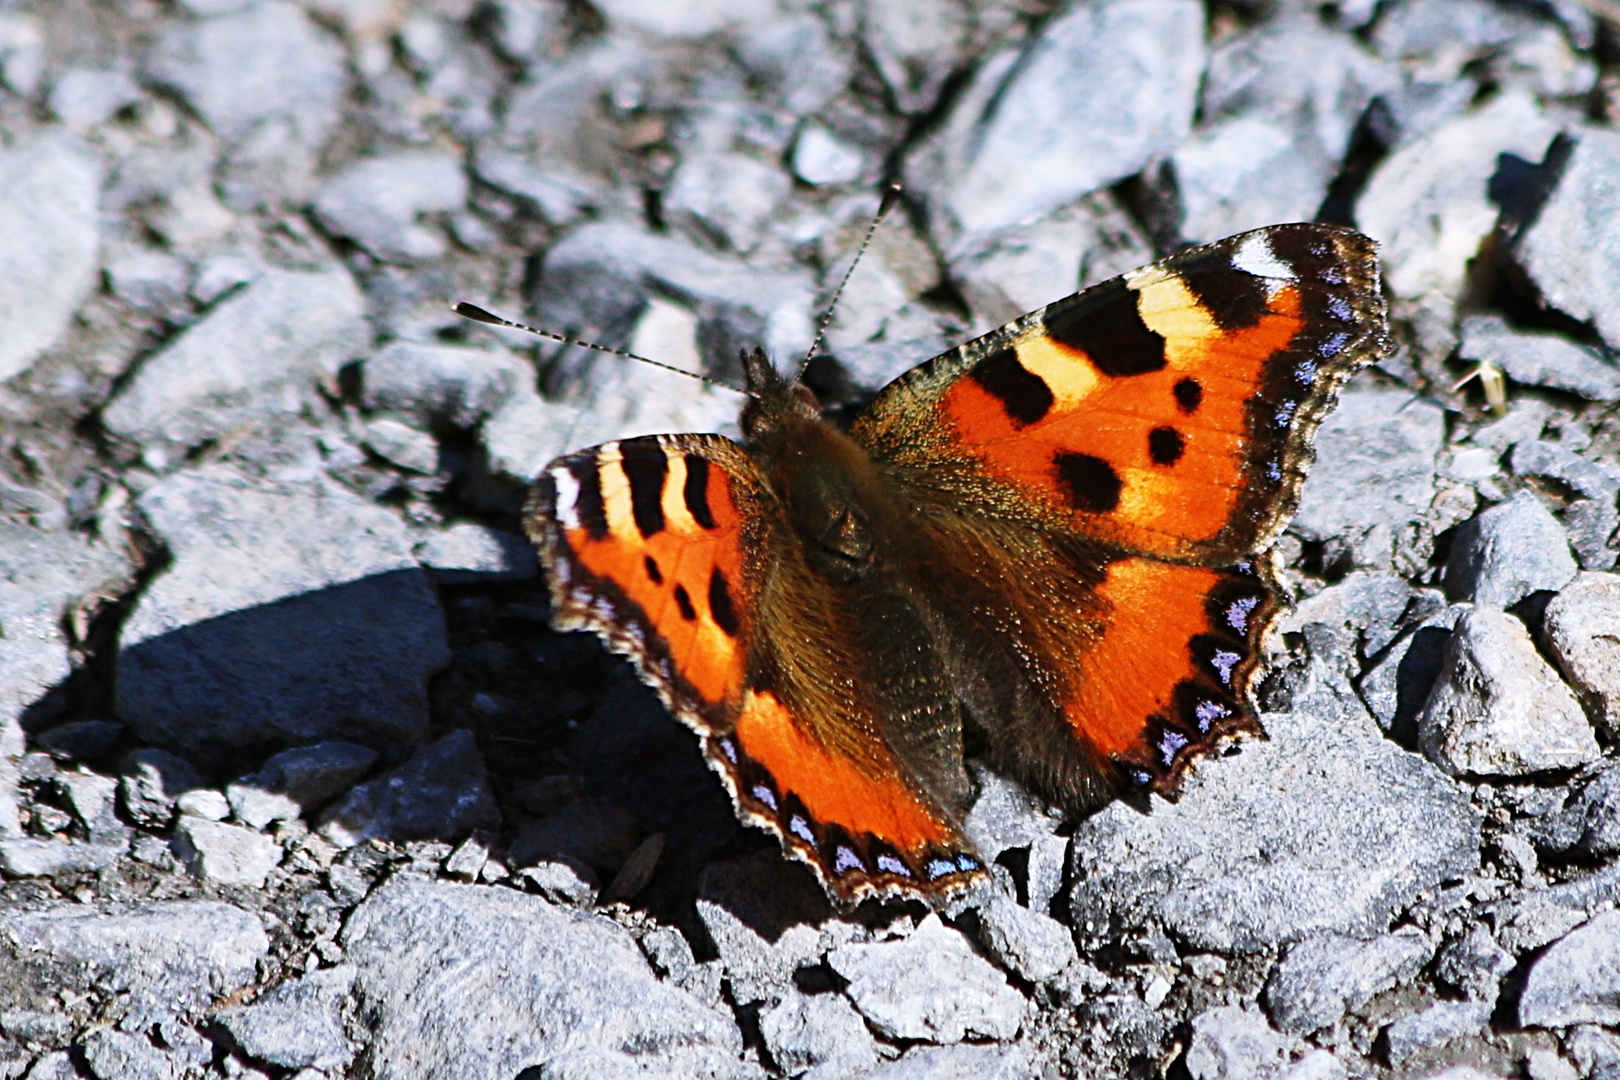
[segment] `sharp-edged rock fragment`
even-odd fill
[[[1429,758],[1454,775],[1515,776],[1550,770],[1571,769],[1597,759],[1601,753],[1590,724],[1577,699],[1538,652],[1524,625],[1514,615],[1478,606],[1458,620],[1440,674],[1417,722],[1419,744]]]
[[[1451,598],[1498,610],[1509,607],[1535,591],[1562,589],[1579,571],[1562,527],[1538,498],[1523,490],[1508,501],[1490,509],[1460,526],[1445,566],[1445,586]]]

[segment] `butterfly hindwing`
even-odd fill
[[[671,435],[622,440],[561,458],[550,465],[535,486],[526,523],[549,574],[556,628],[593,630],[633,663],[671,711],[699,735],[707,757],[724,778],[741,816],[776,833],[786,849],[816,870],[829,892],[842,903],[890,893],[942,895],[974,885],[984,873],[953,814],[928,792],[882,734],[882,720],[859,685],[845,687],[838,716],[803,704],[804,686],[831,685],[853,665],[830,640],[786,642],[778,608],[804,591],[784,588],[783,577],[803,570],[792,548],[784,548],[779,509],[754,460],[739,446],[717,435]]]
[[[927,363],[888,386],[856,423],[854,434],[878,457],[923,484],[952,486],[961,499],[994,516],[1013,512],[1121,549],[1178,562],[1226,566],[1271,543],[1293,511],[1312,455],[1310,440],[1346,376],[1389,348],[1372,242],[1349,230],[1323,225],[1291,225],[1259,230],[1188,251],[1073,295]]]

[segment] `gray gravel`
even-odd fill
[[[0,1080],[428,1077],[1202,1078],[1612,1080],[1620,1071],[1615,897],[1620,896],[1620,425],[1619,24],[1599,0],[1026,0],[488,0],[183,0],[167,4],[43,1],[0,9],[0,737]],[[636,433],[737,430],[737,349],[759,343],[785,364],[804,349],[890,179],[908,186],[846,290],[811,376],[823,398],[846,407],[942,348],[1188,243],[1292,218],[1352,223],[1382,243],[1398,352],[1346,387],[1274,566],[1290,605],[1267,638],[1258,698],[1267,737],[1200,764],[1177,803],[1117,804],[1068,823],[975,760],[968,831],[995,869],[985,894],[944,913],[891,904],[838,915],[806,872],[736,817],[689,735],[594,641],[548,630],[546,585],[520,527],[525,484],[553,455]],[[455,299],[710,375],[714,384],[455,317]]]

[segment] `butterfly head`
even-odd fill
[[[791,420],[820,420],[822,407],[813,392],[801,382],[787,379],[778,371],[760,348],[743,351],[741,358],[745,372],[748,401],[741,414],[740,424],[745,437],[753,443]]]

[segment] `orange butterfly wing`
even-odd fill
[[[1325,225],[1288,225],[1247,233],[1174,256],[1069,297],[930,361],[887,386],[857,422],[851,434],[917,484],[940,486],[991,516],[1004,516],[1009,505],[1035,508],[1042,523],[1136,553],[1202,565],[1228,565],[1271,543],[1293,513],[1312,454],[1310,440],[1349,374],[1389,348],[1372,241],[1349,230]]]
[[[811,866],[836,898],[849,904],[870,895],[903,894],[943,895],[971,886],[984,872],[956,819],[918,785],[882,735],[878,716],[843,717],[837,726],[790,703],[791,693],[769,683],[788,661],[761,626],[778,574],[795,556],[779,544],[780,512],[749,455],[719,435],[672,435],[623,440],[553,461],[536,484],[526,522],[549,576],[555,627],[596,631],[616,651],[630,657],[670,710],[701,737],[707,757],[724,779],[741,817],[775,833],[788,851]],[[817,654],[826,643],[798,641],[794,664],[838,671],[841,659]]]
[[[1069,652],[1047,649],[1036,665],[1059,672],[1060,716],[1093,763],[1113,763],[1117,787],[1173,791],[1188,762],[1226,736],[1260,730],[1247,700],[1262,635],[1275,605],[1270,590],[1246,559],[1273,541],[1293,514],[1312,455],[1311,439],[1346,377],[1390,347],[1373,243],[1347,228],[1308,224],[1270,227],[1182,253],[1067,298],[914,369],[883,390],[850,433],[923,500],[960,513],[1078,538],[1087,548],[1077,575],[1106,571],[1091,600],[1098,628],[1075,633]],[[993,746],[1034,780],[1042,737],[1019,732],[1020,720],[990,733]],[[1070,804],[1092,801],[1089,777],[1037,784]],[[1038,569],[1007,565],[1007,576]]]

